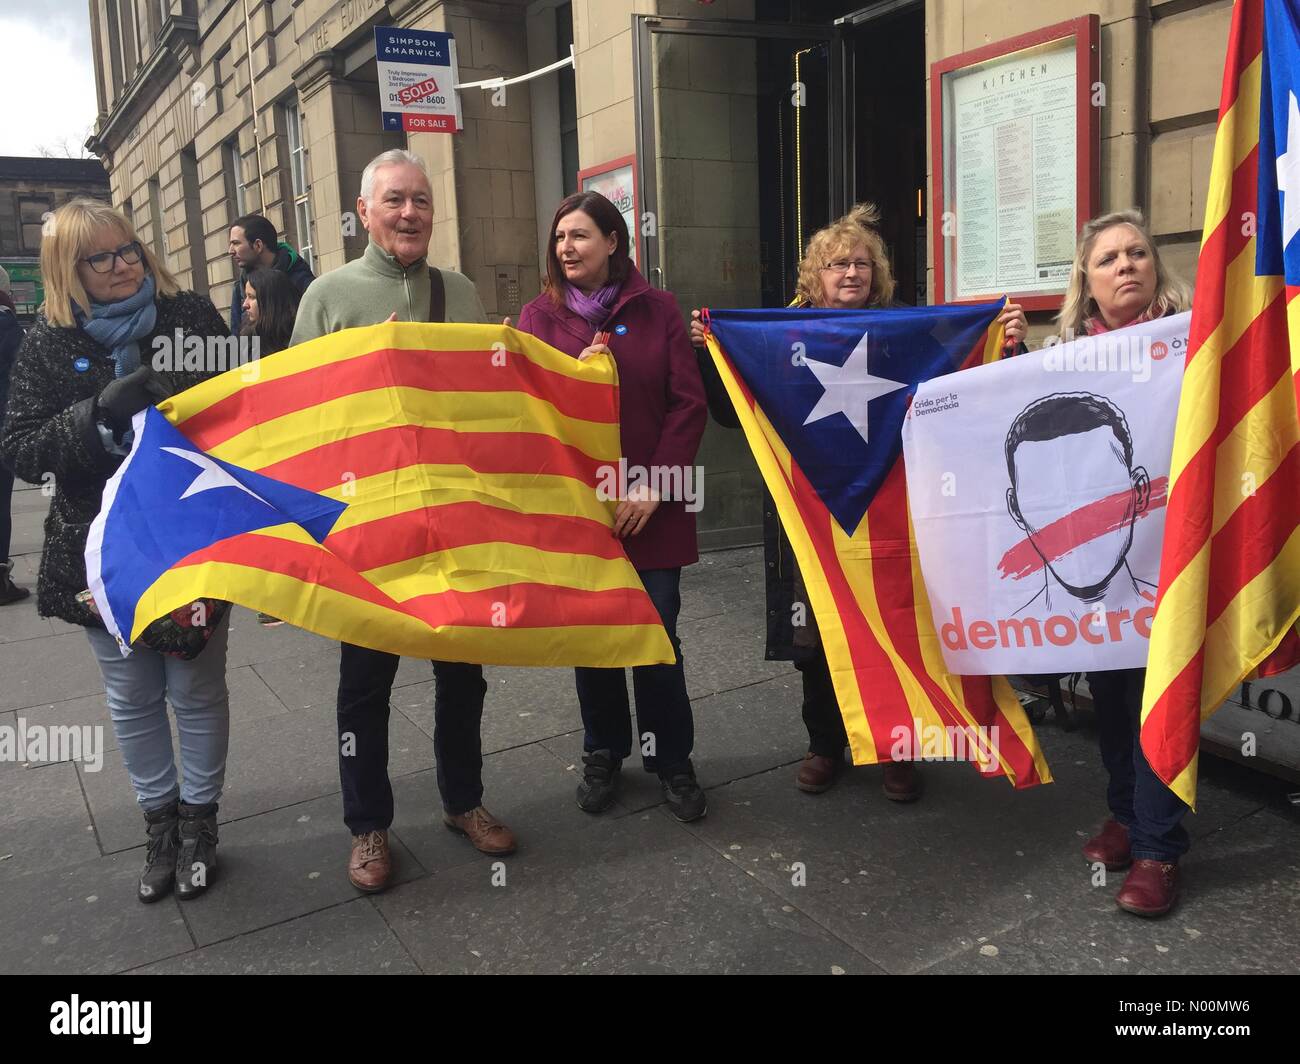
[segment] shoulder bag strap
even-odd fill
[[[444,323],[446,319],[446,295],[444,282],[440,269],[431,266],[429,270],[430,280],[430,298],[429,321],[433,323]]]

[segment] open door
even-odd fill
[[[834,27],[841,75],[838,81],[844,136],[843,154],[837,162],[844,175],[844,198],[836,207],[837,216],[859,201],[871,201],[881,209],[881,227],[897,282],[896,299],[904,304],[927,305],[927,214],[926,71],[924,0],[883,0],[837,20]]]
[[[652,286],[672,290],[685,314],[695,307],[783,306],[792,298],[798,264],[809,235],[832,218],[842,193],[843,128],[837,93],[839,54],[831,27],[636,16],[634,28],[634,60],[643,271]],[[699,517],[701,548],[761,541],[761,482],[741,434],[711,424],[699,457],[707,481],[706,503]]]

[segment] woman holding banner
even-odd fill
[[[1178,859],[1188,850],[1189,836],[1181,821],[1188,807],[1154,774],[1141,748],[1140,721],[1145,669],[1091,672],[1087,676],[1097,719],[1102,760],[1109,775],[1107,798],[1111,816],[1082,850],[1086,859],[1114,871],[1132,867],[1116,899],[1119,907],[1143,917],[1161,916],[1173,908],[1178,888]],[[1057,320],[1062,342],[1099,334],[1188,310],[1191,302],[1189,288],[1167,270],[1138,210],[1126,210],[1094,218],[1081,229],[1066,296]]]
[[[113,728],[145,821],[148,851],[137,889],[140,902],[155,902],[173,890],[186,900],[204,893],[216,868],[217,811],[225,774],[229,726],[226,651],[228,625],[224,610],[178,610],[150,627],[162,652],[139,645],[125,658],[90,602],[85,556],[89,527],[100,508],[105,486],[130,449],[133,416],[213,374],[181,369],[179,341],[192,337],[226,337],[228,329],[208,298],[179,289],[176,281],[123,215],[97,200],[76,199],[57,208],[44,227],[39,258],[46,296],[40,316],[19,350],[6,417],[0,435],[0,460],[29,482],[54,484],[37,587],[38,613],[83,626],[101,671]],[[180,738],[182,777],[178,782],[166,702],[171,701]]]
[[[793,660],[802,677],[803,698],[802,713],[809,736],[809,748],[798,769],[795,786],[808,793],[822,793],[832,786],[844,767],[844,751],[848,741],[825,653],[789,541],[782,528],[772,498],[764,492],[764,534],[767,610],[767,659]],[[810,237],[799,271],[793,306],[848,310],[879,309],[894,306],[895,283],[886,247],[877,227],[879,216],[876,206],[863,203]],[[720,424],[738,428],[740,424],[710,356],[702,351],[698,357],[712,414]],[[890,762],[884,766],[882,789],[887,799],[909,803],[920,796],[920,780],[911,762]],[[1027,323],[1021,307],[1009,303],[1000,316],[1008,342],[1019,344],[1027,332]],[[692,312],[691,337],[696,348],[704,347],[704,329],[699,310]]]
[[[693,465],[707,421],[705,395],[675,300],[669,293],[652,289],[630,260],[628,227],[616,206],[597,192],[571,194],[559,205],[552,223],[545,290],[521,311],[518,328],[577,358],[611,354],[618,367],[622,444],[627,470],[649,472],[650,483],[630,483],[620,495],[613,526],[659,614],[676,653],[674,664],[634,667],[633,676],[640,749],[646,771],[657,772],[669,811],[683,823],[705,816],[707,804],[690,759],[695,736],[677,629],[681,568],[697,561],[694,508],[688,499],[663,497],[655,488],[663,473],[677,472],[679,485],[695,484]],[[577,668],[576,685],[585,734],[583,780],[576,793],[580,809],[600,813],[614,801],[621,763],[634,750],[625,674],[623,669]]]

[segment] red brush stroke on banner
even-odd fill
[[[1004,579],[1008,577],[1019,580],[1042,570],[1046,563],[1040,551],[1048,555],[1047,561],[1053,561],[1088,542],[1118,528],[1127,521],[1132,497],[1132,491],[1123,491],[1089,503],[1044,527],[1036,536],[1038,549],[1027,537],[1008,550],[998,564],[999,575]],[[1134,520],[1140,520],[1167,504],[1168,477],[1162,477],[1152,482],[1148,505]]]

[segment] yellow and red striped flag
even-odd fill
[[[161,412],[200,453],[168,458],[184,475],[162,501],[207,499],[216,485],[231,489],[208,521],[219,524],[238,507],[257,507],[280,484],[334,507],[323,526],[264,517],[227,525],[179,560],[165,559],[156,573],[144,561],[122,561],[122,538],[138,550],[149,516],[105,520],[95,569],[118,577],[117,586],[143,588],[118,599],[127,643],[152,620],[202,596],[231,600],[328,637],[398,654],[486,664],[616,666],[672,662],[674,655],[661,622],[611,526],[616,499],[602,499],[599,488],[620,457],[618,382],[613,360],[603,356],[581,363],[530,336],[502,326],[389,323],[322,337],[258,361],[255,381],[234,369],[161,404]],[[158,496],[156,484],[132,493],[113,483],[104,503],[125,507],[144,495]],[[203,485],[192,476],[206,462]],[[135,453],[118,475],[129,477]]]
[[[1300,157],[1300,7],[1295,0],[1236,0],[1229,41],[1183,386],[1175,435],[1157,608],[1153,624],[1142,713],[1141,744],[1153,769],[1179,797],[1194,807],[1200,725],[1253,669],[1278,672],[1300,660],[1300,643],[1293,629],[1300,615],[1300,327]]]
[[[909,509],[900,429],[912,396],[922,381],[1000,357],[1004,334],[996,320],[1003,303],[859,311],[786,309],[706,311],[708,346],[788,536],[812,606],[855,764],[896,761],[967,760],[991,776],[1004,776],[1017,788],[1050,781],[1051,775],[1028,719],[1004,677],[956,676],[946,670],[920,565]]]

